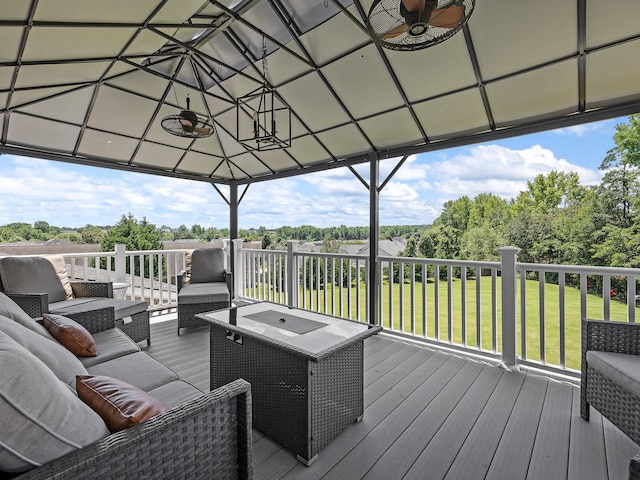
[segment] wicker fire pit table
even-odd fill
[[[381,331],[380,327],[266,302],[263,302],[202,314],[198,317],[210,323],[210,389],[216,388],[240,377],[251,383],[253,407],[253,426],[291,450],[303,464],[309,465],[317,458],[318,452],[351,423],[361,420],[363,415],[363,359],[364,339]]]

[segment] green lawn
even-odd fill
[[[438,285],[439,309],[437,317],[439,321],[439,338],[436,334],[436,304],[433,300],[435,296],[436,284],[428,281],[426,287],[426,316],[423,323],[423,313],[422,283],[415,283],[415,297],[413,301],[415,319],[411,318],[412,305],[410,284],[405,284],[403,290],[404,318],[400,317],[400,289],[398,284],[393,284],[393,329],[422,336],[426,325],[427,338],[438,338],[445,342],[449,340],[448,305],[449,292],[447,282],[442,280]],[[476,319],[476,281],[470,278],[466,283],[466,312],[464,322],[466,326],[466,345],[475,348],[477,344],[476,335],[479,324],[482,350],[493,351],[492,304],[491,277],[481,277],[480,320]],[[547,364],[560,365],[560,335],[559,286],[545,283],[544,360]],[[580,296],[578,288],[565,287],[565,345],[566,367],[574,369],[580,369]],[[528,280],[526,294],[526,359],[541,362],[541,340],[539,285],[536,280]],[[454,344],[463,345],[462,281],[457,279],[451,283],[451,339]],[[320,290],[318,299],[316,291],[306,291],[306,308],[325,312],[325,297],[327,306],[326,313],[332,313],[332,302],[335,295],[334,313],[339,315],[339,287],[334,289]],[[350,318],[365,321],[366,303],[365,286],[363,281],[360,287],[359,316],[357,310],[356,288],[352,289]],[[604,319],[603,299],[597,295],[587,294],[587,317],[594,319]],[[497,351],[501,350],[500,325],[501,314],[500,301],[501,297],[500,278],[496,283],[496,321],[498,326],[495,339]],[[610,310],[612,320],[627,321],[626,304],[612,300]],[[390,328],[389,302],[389,286],[386,281],[383,288],[383,303],[382,307],[383,327]],[[517,306],[517,354],[522,356],[521,332],[520,293],[518,291]],[[343,289],[342,305],[344,314],[348,311],[347,289]],[[300,306],[304,304],[300,290]]]

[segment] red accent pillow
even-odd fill
[[[95,357],[97,354],[97,347],[94,339],[87,329],[73,320],[63,316],[50,314],[43,314],[43,324],[50,334],[64,346],[78,357]]]
[[[112,433],[137,425],[154,416],[167,410],[167,406],[139,388],[120,380],[105,376],[82,375],[76,377],[76,388],[79,398],[92,408],[103,420]]]

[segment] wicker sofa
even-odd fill
[[[143,301],[120,299],[113,298],[113,284],[109,282],[79,281],[70,281],[68,275],[64,258],[60,254],[40,257],[24,257],[12,256],[0,258],[0,291],[11,297],[17,303],[33,318],[41,318],[44,313],[52,313],[66,316],[83,313],[98,309],[113,307],[117,326],[136,342],[145,341],[150,344],[150,333],[148,304]]]
[[[97,357],[75,357],[51,336],[43,326],[31,318],[6,296],[0,293],[0,453],[0,478],[16,478],[21,480],[98,478],[103,479],[252,479],[251,437],[252,433],[250,385],[242,379],[205,393],[181,379],[171,370],[149,355],[115,326],[113,307],[75,314],[71,318],[89,331],[97,346]],[[79,399],[69,380],[78,378],[73,374],[108,377],[133,385],[164,404],[167,410],[130,428],[112,434],[106,430],[101,418]],[[35,423],[37,437],[47,437],[48,429],[54,429],[55,446],[48,440],[29,438]],[[60,449],[58,438],[65,438],[64,455],[49,457]],[[68,435],[74,421],[81,424],[71,442]],[[40,418],[31,412],[31,403],[42,404]],[[98,419],[81,420],[87,411]],[[54,410],[63,402],[61,413]],[[55,428],[65,429],[61,434]]]

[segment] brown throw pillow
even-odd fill
[[[112,433],[134,426],[168,409],[166,405],[139,388],[117,379],[99,375],[76,376],[76,388],[79,398],[91,407],[103,420]]]
[[[95,357],[97,354],[97,347],[94,339],[87,329],[73,320],[63,316],[51,314],[43,314],[43,324],[52,336],[70,351],[79,357]]]

